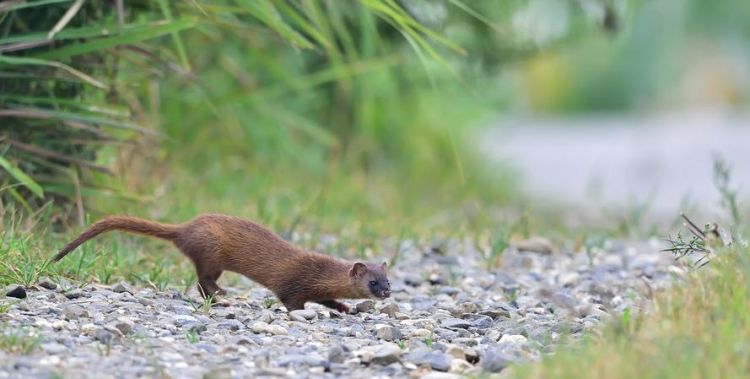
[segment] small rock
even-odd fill
[[[492,326],[492,322],[493,322],[492,318],[488,316],[481,316],[477,318],[471,323],[471,327],[472,326],[479,329],[486,329]]]
[[[108,331],[103,329],[100,329],[96,331],[95,335],[95,339],[101,342],[102,343],[107,344],[111,343],[114,336],[111,332]]]
[[[45,276],[41,277],[40,277],[37,283],[37,285],[41,287],[49,290],[53,290],[57,288],[57,284],[54,282],[49,278]]]
[[[288,333],[287,329],[279,325],[278,325],[273,324],[268,326],[267,331],[269,333],[275,335],[287,335]]]
[[[401,333],[399,329],[389,325],[375,325],[377,337],[386,341],[392,341],[397,340],[401,338]]]
[[[459,359],[455,359],[451,362],[451,366],[449,372],[454,373],[464,373],[475,368],[472,364],[465,360]]]
[[[235,319],[228,319],[226,320],[221,322],[216,326],[220,329],[224,329],[233,331],[237,331],[244,328],[244,324],[241,322]]]
[[[471,323],[466,320],[459,319],[455,318],[449,318],[441,320],[441,326],[446,328],[453,329],[465,329],[471,326]]]
[[[329,350],[328,355],[328,360],[333,363],[343,363],[345,359],[345,352],[343,348],[339,345],[335,345]]]
[[[179,315],[173,315],[172,318],[173,323],[177,326],[180,327],[190,324],[197,323],[198,319],[192,316],[187,315],[183,315],[177,314]]]
[[[255,333],[262,334],[266,333],[276,335],[288,335],[287,329],[279,325],[271,325],[261,321],[259,321],[252,324],[250,329]]]
[[[556,249],[554,245],[547,239],[542,237],[531,237],[531,238],[521,241],[515,244],[518,251],[521,252],[533,252],[543,254],[552,254]]]
[[[446,353],[458,359],[466,359],[466,355],[463,348],[460,346],[456,345],[452,345],[447,348]]]
[[[292,366],[292,367],[297,366],[303,365],[313,367],[329,367],[329,361],[316,353],[311,353],[309,354],[289,354],[283,355],[276,359],[276,364],[281,367]]]
[[[45,343],[41,345],[42,350],[49,354],[61,354],[67,352],[69,349],[65,346],[61,344],[54,342],[50,342],[52,343]]]
[[[68,320],[74,320],[78,319],[82,317],[90,317],[88,311],[79,305],[75,304],[65,304],[62,309],[62,315]]]
[[[456,294],[460,292],[457,288],[453,287],[449,287],[448,286],[440,288],[440,292],[441,294],[445,294],[451,296]]]
[[[526,342],[527,340],[526,336],[520,335],[503,335],[500,339],[498,343],[501,344],[522,344]]]
[[[12,284],[14,285],[10,285],[5,288],[5,296],[10,297],[22,299],[26,298],[27,296],[26,290],[24,286],[18,285]]]
[[[232,367],[223,366],[221,367],[215,367],[211,369],[203,375],[203,379],[230,379],[234,377],[232,373]]]
[[[188,327],[188,331],[193,332],[199,334],[204,332],[207,331],[207,327],[204,323],[199,321],[191,324]]]
[[[296,310],[289,312],[289,316],[291,320],[302,322],[315,319],[317,315],[315,311],[306,309]]]
[[[446,372],[450,369],[453,358],[450,356],[443,353],[437,352],[430,352],[421,357],[420,361],[414,363],[427,364],[434,370]]]
[[[519,360],[517,356],[502,346],[497,345],[491,347],[486,351],[481,360],[481,366],[486,370],[492,372],[499,372],[511,364]]]
[[[366,363],[374,363],[384,365],[388,365],[392,363],[398,362],[402,352],[400,348],[396,345],[391,343],[388,343],[379,345],[366,347],[354,352],[354,355],[360,357],[361,362]]]
[[[65,292],[64,296],[69,299],[75,299],[83,297],[84,295],[83,291],[79,288],[76,288],[69,291]]]
[[[373,309],[374,309],[374,302],[371,300],[365,300],[356,304],[356,309],[358,313],[362,313],[367,312]]]
[[[491,319],[506,318],[511,318],[511,315],[509,311],[504,309],[498,308],[499,309],[495,309],[482,311],[479,314],[487,316],[493,318]]]
[[[404,280],[404,282],[408,285],[416,287],[420,286],[424,281],[424,279],[422,276],[414,274],[407,274]]]
[[[390,317],[395,317],[397,312],[399,312],[400,311],[399,306],[393,303],[387,303],[380,308],[380,313],[382,313],[386,314]]]
[[[115,328],[119,330],[123,335],[128,335],[133,333],[134,329],[134,322],[128,318],[126,317],[119,317],[115,325]]]
[[[134,294],[134,291],[131,286],[127,283],[123,281],[119,281],[112,289],[112,291],[116,293],[128,293],[132,295]]]

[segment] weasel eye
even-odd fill
[[[370,280],[369,285],[373,287],[377,285],[377,281],[371,281]]]

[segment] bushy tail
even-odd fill
[[[63,258],[69,253],[85,242],[103,233],[113,230],[119,230],[146,235],[173,241],[179,234],[179,225],[165,224],[133,217],[121,216],[113,216],[98,221],[68,244],[54,256],[53,262],[56,262]]]

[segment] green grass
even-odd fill
[[[42,341],[42,338],[35,333],[33,329],[29,328],[19,328],[15,326],[11,327],[6,323],[0,323],[0,349],[10,353],[21,354],[28,354],[34,351]]]

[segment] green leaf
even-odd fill
[[[127,44],[132,44],[193,27],[197,24],[197,20],[192,18],[188,18],[169,22],[163,21],[151,24],[151,27],[145,30],[140,28],[134,29],[120,29],[120,34],[109,37],[92,40],[39,54],[35,57],[47,59],[61,59],[92,52],[99,51]]]
[[[15,57],[0,55],[0,68],[7,64],[12,65],[31,65],[55,67],[64,70],[83,81],[101,89],[107,89],[107,86],[86,74],[60,62],[46,60],[42,59],[23,57]]]
[[[0,155],[0,166],[19,182],[29,189],[33,194],[40,198],[44,198],[44,192],[42,187],[25,173],[3,157]]]

